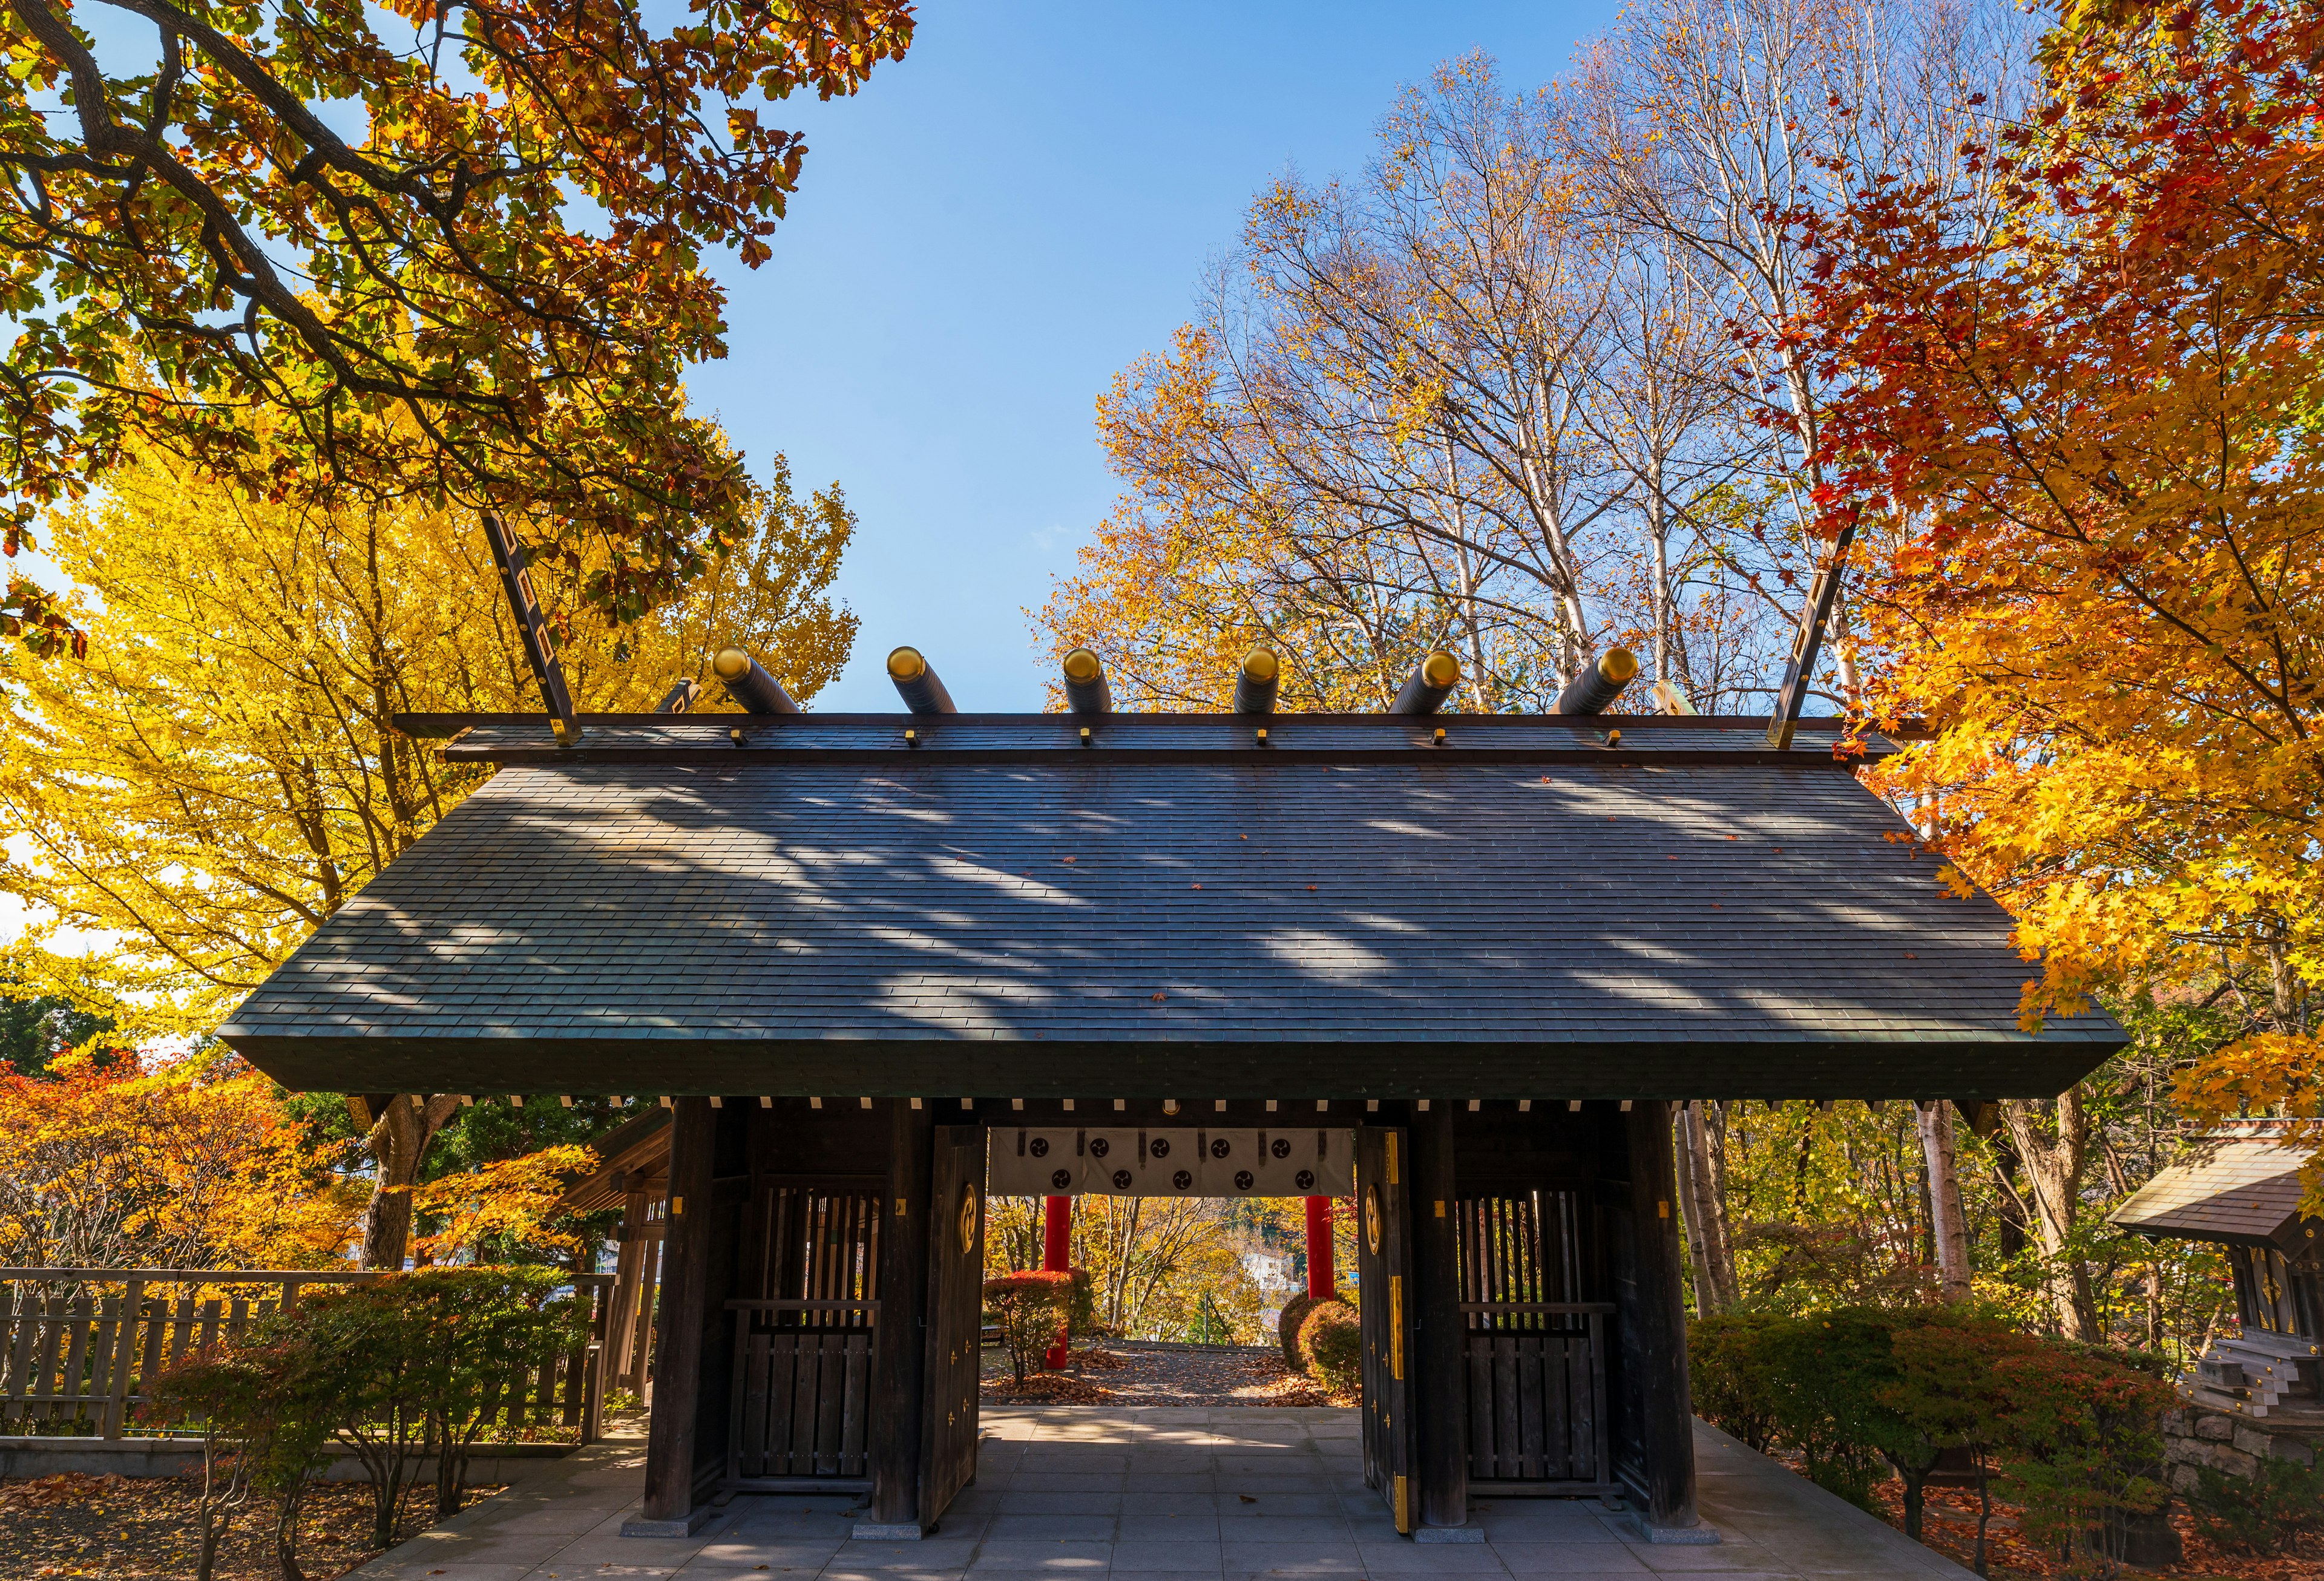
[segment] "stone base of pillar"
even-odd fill
[[[1461,1527],[1420,1525],[1413,1530],[1412,1539],[1415,1542],[1431,1544],[1484,1543],[1486,1535],[1480,1524],[1472,1521]]]
[[[1637,1531],[1642,1541],[1656,1545],[1707,1546],[1720,1544],[1723,1540],[1716,1528],[1704,1521],[1683,1527],[1655,1524],[1648,1520],[1644,1512],[1634,1511],[1631,1514],[1631,1523]]]
[[[625,1519],[621,1529],[621,1536],[627,1538],[682,1538],[695,1535],[722,1512],[710,1505],[697,1507],[681,1519],[651,1519],[638,1517]]]
[[[898,1522],[878,1522],[864,1521],[854,1523],[851,1535],[854,1540],[915,1541],[923,1540],[931,1529],[924,1528],[918,1521]]]

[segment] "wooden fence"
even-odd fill
[[[93,1436],[114,1441],[136,1434],[167,1434],[177,1423],[141,1420],[148,1381],[182,1356],[242,1334],[251,1323],[296,1300],[302,1288],[368,1282],[384,1276],[377,1272],[54,1268],[0,1268],[0,1435]],[[604,1380],[603,1365],[613,1275],[571,1275],[568,1282],[592,1303],[587,1340],[567,1351],[546,1356],[511,1379],[493,1424],[520,1437],[549,1429],[574,1429],[582,1444],[599,1437]]]

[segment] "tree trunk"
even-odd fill
[[[1971,1280],[1969,1245],[1957,1168],[1955,1141],[1955,1105],[1941,1098],[1923,1108],[1916,1105],[1916,1117],[1930,1189],[1930,1212],[1935,1260],[1943,1297],[1951,1303],[1969,1300]]]
[[[2028,1228],[2019,1186],[2020,1165],[2013,1144],[2006,1135],[1997,1135],[1993,1142],[1995,1173],[2000,1189],[1997,1198],[1999,1225],[1997,1248],[2000,1257],[2006,1261],[2019,1255],[2027,1245]]]
[[[1679,1132],[1683,1143],[1690,1226],[1700,1220],[1701,1267],[1710,1287],[1711,1305],[1699,1307],[1706,1313],[1733,1307],[1739,1296],[1725,1207],[1724,1160],[1701,1101],[1691,1101],[1679,1108]]]
[[[2077,1090],[2070,1089],[2052,1102],[2009,1099],[2002,1109],[2028,1182],[2034,1231],[2049,1266],[2047,1283],[2051,1304],[2061,1331],[2069,1338],[2095,1342],[2100,1336],[2089,1269],[2071,1255],[2071,1238],[2080,1209],[2080,1190],[2089,1161],[2089,1124]]]
[[[277,1508],[273,1546],[279,1581],[306,1581],[296,1558],[297,1524],[303,1509],[305,1484],[302,1481],[282,1494]]]
[[[1674,1126],[1676,1133],[1674,1151],[1676,1182],[1681,1200],[1687,1259],[1698,1317],[1709,1317],[1720,1310],[1716,1285],[1709,1271],[1699,1178],[1701,1168],[1695,1154],[1692,1132],[1685,1121],[1683,1105],[1678,1107]]]
[[[455,1095],[396,1094],[390,1098],[384,1113],[376,1119],[367,1139],[378,1168],[365,1218],[361,1263],[365,1269],[401,1270],[408,1255],[412,1219],[410,1190],[418,1181],[435,1134],[459,1106]]]

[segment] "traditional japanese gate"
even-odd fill
[[[583,716],[559,736],[535,716],[410,717],[403,726],[496,773],[328,920],[220,1031],[254,1065],[294,1089],[637,1094],[671,1105],[643,1533],[692,1530],[722,1494],[868,1484],[872,1532],[924,1532],[974,1472],[976,1335],[986,1129],[1048,1127],[1047,1190],[1304,1195],[1333,1135],[1359,1135],[1367,1472],[1415,1536],[1472,1537],[1468,1494],[1620,1493],[1657,1531],[1695,1524],[1670,1105],[1672,1099],[2054,1096],[2126,1041],[2096,1013],[2017,1029],[2021,967],[2001,908],[1933,885],[1895,813],[1858,783],[1829,723],[1767,735],[1766,722],[1690,717],[1274,715],[1263,687],[1234,715],[1113,715],[1085,682],[1072,715],[957,716],[918,654],[899,671],[913,715],[798,714],[745,657],[729,669],[759,716]],[[1398,703],[1424,713],[1443,699],[1439,657]]]

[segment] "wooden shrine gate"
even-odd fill
[[[1522,1196],[1464,1198],[1455,1203],[1466,1367],[1469,1489],[1472,1494],[1567,1496],[1617,1492],[1609,1459],[1606,1360],[1610,1302],[1583,1301],[1591,1260],[1585,1241],[1590,1209],[1578,1190],[1536,1190]]]
[[[880,1319],[879,1280],[882,1191],[868,1179],[835,1178],[768,1181],[760,1189],[751,1258],[760,1265],[761,1294],[725,1301],[733,1321],[733,1400],[722,1498],[737,1493],[837,1490],[867,1491],[872,1348]]]

